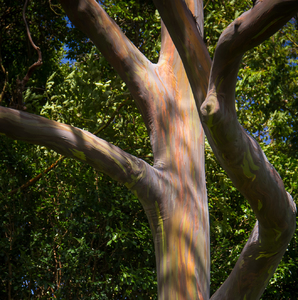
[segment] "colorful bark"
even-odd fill
[[[159,299],[209,299],[210,266],[209,249],[209,225],[204,166],[204,134],[200,120],[199,113],[207,136],[215,154],[237,187],[248,199],[256,213],[258,221],[231,275],[212,299],[258,299],[281,258],[295,227],[295,209],[292,199],[285,191],[281,180],[257,144],[240,126],[236,117],[234,93],[239,63],[244,52],[271,34],[289,19],[298,9],[297,1],[275,1],[264,0],[231,24],[220,38],[212,65],[202,38],[203,30],[203,0],[190,0],[185,2],[181,0],[155,1],[174,42],[175,47],[166,28],[162,27],[162,46],[159,62],[153,65],[138,51],[95,0],[60,0],[71,21],[89,37],[113,66],[126,83],[138,106],[148,130],[154,156],[154,165],[152,166],[85,131],[39,117],[5,108],[0,108],[0,132],[14,138],[49,147],[64,155],[86,162],[124,184],[138,196],[148,217],[155,243]]]
[[[0,123],[1,133],[6,135],[11,138],[45,146],[56,151],[61,154],[67,157],[71,157],[89,164],[98,170],[107,174],[116,180],[124,184],[128,184],[133,185],[137,178],[143,177],[146,163],[123,151],[119,148],[97,137],[86,131],[64,124],[57,122],[38,116],[8,108],[0,107]]]
[[[204,167],[204,135],[188,80],[180,58],[165,28],[162,31],[162,52],[158,64],[152,64],[141,54],[95,1],[61,1],[68,15],[75,25],[87,34],[115,68],[129,88],[141,112],[149,133],[154,157],[153,167],[85,131],[39,117],[5,108],[0,108],[0,124],[1,132],[13,138],[46,146],[62,154],[88,163],[97,169],[108,174],[116,180],[123,183],[137,195],[144,207],[152,229],[156,251],[159,297],[163,299],[209,299],[209,226]],[[203,15],[201,2],[190,1],[191,9],[199,16]]]
[[[194,95],[208,140],[217,158],[232,180],[234,184],[250,203],[258,219],[257,223],[232,273],[222,286],[211,299],[259,299],[275,269],[280,261],[295,230],[295,218],[296,210],[295,205],[291,197],[284,189],[281,178],[267,160],[260,147],[255,140],[248,135],[238,122],[235,107],[235,88],[240,61],[244,52],[257,45],[271,35],[291,18],[298,11],[298,1],[260,1],[249,11],[245,13],[233,22],[222,34],[217,45],[210,76],[207,96],[203,103],[201,93],[197,93],[198,88],[201,84],[200,79],[196,74],[194,67],[200,70],[200,63],[190,65],[189,61],[202,61],[202,50],[194,49],[193,45],[199,45],[201,41],[199,33],[193,35],[193,22],[184,2],[179,0],[174,1],[155,1],[156,4],[182,58]],[[184,36],[189,38],[188,44],[181,39],[181,31],[185,29]]]
[[[149,133],[154,157],[154,168],[147,166],[146,175],[134,187],[130,187],[139,198],[143,205],[151,225],[156,251],[159,297],[163,299],[209,299],[209,227],[204,168],[204,135],[188,80],[180,58],[165,28],[162,31],[162,45],[161,54],[158,64],[154,65],[147,61],[126,38],[115,23],[92,1],[76,1],[75,6],[72,1],[62,1],[65,10],[73,23],[89,36],[118,72],[129,88],[141,112]],[[191,9],[199,16],[203,16],[202,1],[190,1]],[[208,72],[203,75],[208,77]]]

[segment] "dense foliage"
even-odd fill
[[[48,172],[44,172],[61,157],[56,153],[43,147],[31,145],[1,137],[0,148],[0,165],[1,229],[0,242],[0,299],[47,299],[52,296],[61,299],[133,299],[157,299],[154,250],[149,226],[145,215],[136,197],[121,186],[84,164],[63,158]],[[152,159],[149,139],[141,118],[125,85],[101,55],[93,47],[91,43],[69,25],[60,7],[52,2],[29,1],[27,12],[32,37],[43,53],[44,65],[34,73],[23,94],[28,111],[90,131],[150,163]],[[261,144],[269,160],[279,172],[288,190],[297,202],[298,190],[297,136],[298,124],[295,117],[298,113],[297,86],[297,35],[294,19],[274,36],[245,55],[239,77],[237,88],[237,106],[239,121]],[[212,265],[211,276],[211,293],[215,291],[230,272],[255,222],[254,215],[243,197],[238,193],[216,161],[209,147],[206,143],[206,178],[210,210],[211,250]],[[24,25],[21,17],[23,5],[9,1],[0,1],[2,5],[0,18],[1,32],[1,64],[8,73],[7,85],[4,90],[6,74],[0,69],[0,90],[4,91],[2,105],[8,105],[13,94],[15,78],[24,76],[28,67],[36,60],[35,54],[28,44]],[[151,1],[132,0],[128,1],[100,1],[109,14],[147,57],[156,63],[160,44],[159,38],[160,18]],[[297,239],[295,235],[278,269],[264,294],[263,299],[296,299],[298,295]],[[205,39],[212,57],[216,41],[223,29],[244,10],[252,5],[247,1],[206,1],[205,18]],[[34,178],[43,173],[40,179],[31,184],[29,180]]]

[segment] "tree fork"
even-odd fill
[[[257,45],[270,36],[290,19],[296,12],[298,8],[298,1],[266,1],[258,2],[253,8],[236,19],[222,34],[217,45],[212,66],[206,99],[202,102],[202,95],[196,92],[200,79],[195,73],[194,68],[201,69],[200,62],[202,58],[201,50],[194,49],[192,45],[199,45],[201,41],[199,34],[193,34],[193,26],[192,21],[183,1],[154,1],[159,9],[162,17],[166,24],[184,63],[208,140],[217,158],[232,180],[234,184],[250,203],[258,219],[257,223],[233,271],[223,285],[211,299],[259,299],[283,255],[295,229],[295,222],[296,208],[291,196],[285,191],[281,178],[268,161],[257,142],[247,134],[238,122],[235,107],[235,88],[240,61],[244,52]],[[184,36],[189,38],[188,44],[181,38],[181,28],[185,28]],[[175,30],[175,26],[179,28],[180,32]],[[191,66],[188,61],[192,61]]]
[[[95,1],[63,1],[62,5],[73,23],[88,35],[118,72],[129,88],[140,110],[148,130],[154,156],[154,168],[147,168],[146,175],[135,185],[134,190],[143,205],[149,221],[154,239],[157,266],[158,286],[158,294],[160,299],[209,299],[210,264],[209,253],[209,226],[204,167],[204,136],[191,90],[180,58],[166,29],[162,28],[162,45],[160,58],[157,66],[145,60],[131,44],[116,25],[103,11]],[[194,25],[203,24],[203,10],[202,1],[188,1],[189,7],[193,14],[198,17]],[[210,67],[207,63],[207,73],[201,72],[207,81]],[[207,93],[207,84],[202,89],[202,95]],[[122,49],[130,49],[122,55]],[[133,53],[127,57],[125,53]],[[102,20],[97,24],[95,20]],[[101,42],[108,39],[107,43]]]
[[[0,131],[10,137],[49,147],[62,154],[87,163],[125,185],[136,194],[143,206],[149,221],[154,241],[156,256],[159,299],[209,299],[210,268],[209,245],[209,225],[204,166],[204,132],[199,118],[200,114],[206,134],[214,152],[240,191],[248,198],[259,220],[231,275],[212,299],[255,299],[259,298],[281,257],[294,230],[295,208],[291,197],[285,192],[281,179],[266,159],[256,142],[246,134],[235,117],[234,94],[239,64],[242,55],[250,45],[238,38],[249,37],[259,43],[286,22],[290,15],[291,6],[297,12],[297,1],[260,1],[249,11],[236,20],[221,36],[212,65],[203,37],[203,0],[188,0],[155,1],[167,28],[162,28],[162,45],[160,58],[157,64],[150,63],[127,38],[116,24],[95,0],[60,0],[71,21],[88,36],[112,65],[126,83],[137,104],[148,130],[154,157],[154,167],[85,131],[40,117],[6,108],[0,107]],[[282,17],[276,15],[279,9],[282,13]],[[246,277],[253,279],[251,284]]]

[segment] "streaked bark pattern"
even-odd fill
[[[295,228],[295,206],[290,196],[284,189],[280,177],[266,159],[258,144],[245,132],[237,120],[234,104],[234,94],[240,60],[244,52],[261,42],[284,24],[298,9],[297,1],[266,0],[258,2],[256,6],[233,22],[222,35],[218,43],[213,64],[203,41],[203,0],[155,0],[156,5],[169,31],[162,25],[162,46],[158,63],[154,64],[147,60],[127,38],[116,24],[95,0],[60,0],[72,23],[90,38],[124,80],[133,96],[142,115],[148,131],[154,156],[154,166],[150,165],[101,139],[83,130],[11,109],[0,107],[0,132],[13,138],[49,147],[64,155],[87,163],[125,185],[138,196],[148,217],[154,239],[157,269],[159,299],[209,299],[210,268],[209,247],[209,225],[204,166],[204,134],[202,125],[215,154],[237,187],[249,201],[256,214],[258,221],[232,273],[211,299],[258,299],[262,293],[283,254]]]
[[[182,58],[194,95],[207,138],[218,160],[240,192],[246,197],[253,209],[258,219],[257,223],[231,274],[218,291],[213,295],[212,299],[259,299],[282,257],[295,229],[296,208],[292,198],[285,190],[281,178],[267,159],[257,142],[251,137],[247,133],[238,122],[235,107],[235,89],[239,67],[243,54],[248,50],[259,44],[286,23],[298,11],[298,2],[293,0],[276,1],[266,0],[258,2],[252,9],[243,14],[228,26],[219,39],[211,69],[207,95],[203,102],[199,89],[201,82],[194,69],[201,69],[202,50],[197,48],[203,42],[199,34],[194,34],[194,23],[184,2],[180,0],[168,1],[156,1],[156,4],[176,46]],[[181,39],[183,29],[185,39]],[[197,63],[190,64],[190,60]]]

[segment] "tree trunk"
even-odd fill
[[[62,5],[72,22],[92,39],[95,44],[117,71],[128,86],[140,110],[149,133],[154,157],[153,167],[98,138],[82,130],[17,111],[5,108],[0,108],[0,131],[14,138],[50,147],[60,153],[88,163],[118,181],[123,183],[138,196],[148,217],[154,239],[157,269],[159,299],[209,299],[210,266],[209,249],[209,221],[204,168],[204,134],[189,83],[181,60],[165,27],[162,25],[162,44],[160,58],[157,64],[150,63],[129,41],[114,22],[95,1],[70,1],[62,0]],[[198,16],[200,31],[203,32],[203,10],[202,1],[192,1],[188,3],[193,13]],[[201,73],[207,83],[211,64],[207,54],[206,71]],[[202,97],[206,96],[207,84],[202,89]]]
[[[234,105],[234,93],[240,59],[245,51],[271,34],[290,18],[289,3],[297,11],[297,1],[264,0],[229,26],[219,41],[212,66],[203,38],[203,0],[184,0],[154,1],[173,39],[175,47],[166,28],[162,25],[162,46],[158,64],[152,64],[139,52],[97,2],[90,0],[61,0],[64,9],[72,22],[90,38],[127,84],[142,115],[148,131],[154,156],[154,165],[152,166],[91,134],[85,131],[36,116],[6,108],[0,107],[0,131],[10,137],[49,147],[64,155],[86,162],[125,185],[136,194],[143,206],[148,218],[154,239],[158,282],[158,296],[160,300],[177,299],[209,299],[210,268],[209,245],[209,221],[204,168],[204,133],[200,118],[209,141],[218,159],[238,188],[248,199],[256,213],[258,222],[231,275],[212,299],[258,299],[281,258],[294,231],[295,209],[292,199],[284,190],[282,182],[255,141],[248,136],[237,121]],[[253,45],[245,43],[246,40],[254,40]],[[277,16],[278,9],[285,13],[281,16]]]
[[[202,102],[200,86],[203,80],[197,74],[202,67],[202,39],[199,33],[194,30],[194,23],[184,1],[180,0],[170,0],[162,1],[154,0],[180,54],[188,76],[206,135],[214,153],[222,166],[226,171],[236,187],[248,200],[257,217],[258,221],[231,274],[217,292],[213,295],[212,299],[259,299],[268,283],[282,257],[295,230],[296,220],[296,207],[291,196],[285,190],[281,178],[267,159],[257,142],[251,137],[247,133],[238,122],[235,107],[235,89],[239,67],[243,54],[248,50],[259,44],[274,33],[290,19],[298,11],[298,2],[294,0],[266,0],[257,2],[253,8],[243,14],[228,26],[222,34],[217,45],[210,73],[207,96]]]

